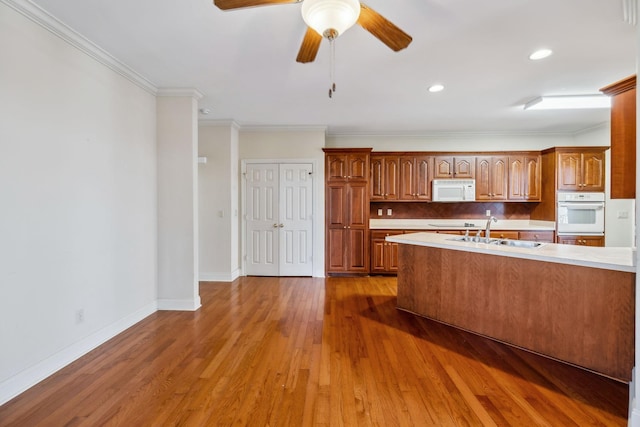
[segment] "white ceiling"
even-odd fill
[[[449,132],[575,132],[602,124],[610,118],[608,110],[524,111],[521,104],[541,95],[598,93],[599,88],[635,73],[636,51],[636,28],[623,20],[623,0],[369,0],[365,3],[414,37],[411,46],[396,54],[359,26],[355,26],[336,40],[336,94],[329,100],[329,43],[324,39],[315,62],[307,64],[294,62],[306,28],[300,15],[300,4],[277,5],[222,12],[209,0],[33,0],[36,4],[161,88],[192,87],[205,94],[199,105],[212,111],[200,119],[233,120],[242,126],[327,126],[329,134],[411,134]],[[533,63],[527,55],[542,46],[553,49],[555,55]],[[437,82],[446,85],[445,91],[431,95],[426,87]]]

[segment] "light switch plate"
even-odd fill
[[[387,216],[392,216],[392,210],[393,209],[389,208],[387,210]]]

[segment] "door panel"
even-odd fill
[[[278,275],[278,241],[277,236],[279,229],[279,222],[278,203],[276,197],[279,191],[279,174],[277,165],[261,164],[247,166],[247,194],[246,207],[247,211],[246,230],[248,238],[247,246],[246,275],[266,275],[273,276]]]
[[[312,276],[312,270],[312,190],[312,174],[311,164],[280,164],[280,194],[281,230],[279,251],[280,255],[280,261],[279,272],[281,276]]]

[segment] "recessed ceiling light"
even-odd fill
[[[444,86],[441,84],[434,84],[428,88],[428,91],[434,93],[444,90]]]
[[[600,108],[610,108],[611,104],[611,99],[607,96],[599,94],[592,95],[576,95],[554,96],[546,96],[538,97],[524,105],[524,110],[566,109],[577,109]]]
[[[538,60],[543,59],[548,57],[553,54],[552,50],[548,49],[544,48],[546,49],[540,49],[534,52],[529,55],[529,59],[534,60]]]

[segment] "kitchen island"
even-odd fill
[[[580,247],[548,243],[535,248],[522,248],[491,244],[459,241],[460,237],[431,233],[414,233],[387,237],[388,241],[399,243],[398,308],[590,370],[624,382],[630,381],[634,363],[635,253],[631,248],[604,248]]]

